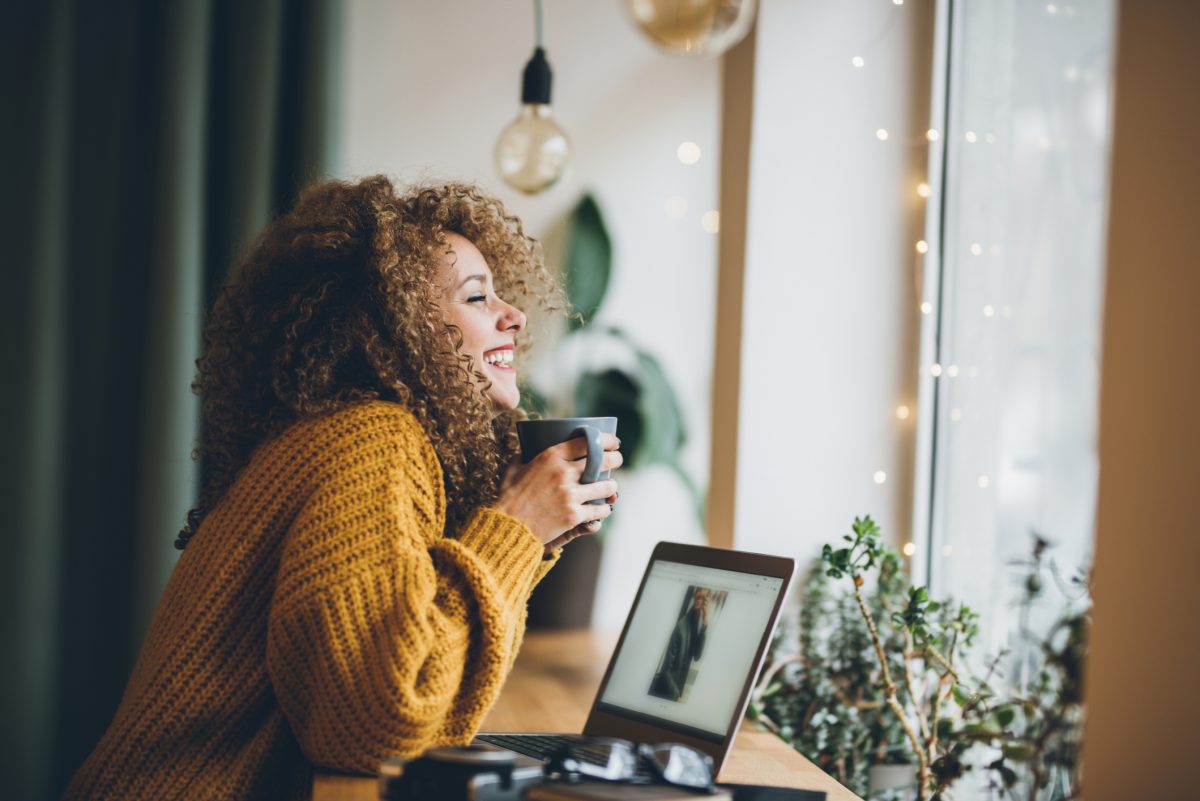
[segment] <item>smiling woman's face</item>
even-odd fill
[[[463,333],[462,353],[473,358],[476,369],[486,375],[492,384],[485,392],[499,407],[511,409],[519,404],[519,394],[514,353],[515,335],[525,327],[526,317],[520,310],[499,298],[495,293],[491,270],[482,254],[467,238],[455,233],[446,233],[446,244],[453,252],[447,256],[443,269],[443,308],[445,321],[456,326]]]

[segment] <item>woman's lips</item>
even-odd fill
[[[513,364],[514,351],[512,345],[497,348],[484,352],[483,357],[483,362],[491,368],[503,373],[511,373],[515,372],[515,368]]]

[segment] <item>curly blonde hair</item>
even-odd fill
[[[328,181],[306,188],[290,211],[267,227],[237,266],[216,300],[203,335],[203,348],[192,389],[203,396],[203,444],[193,455],[206,461],[201,497],[175,543],[182,550],[258,446],[299,420],[374,398],[406,404],[426,431],[442,465],[447,499],[447,534],[454,535],[473,509],[495,502],[502,471],[516,456],[515,422],[524,415],[518,410],[497,410],[479,387],[488,380],[462,350],[462,331],[442,320],[440,272],[447,250],[446,233],[454,232],[473,242],[492,268],[497,293],[520,308],[534,302],[550,312],[564,309],[561,292],[545,265],[540,246],[499,200],[464,182],[421,186],[399,195],[388,177],[375,176],[352,182]]]

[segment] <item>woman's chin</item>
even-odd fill
[[[519,392],[515,387],[509,388],[501,388],[494,385],[487,394],[495,406],[498,410],[514,410],[520,405],[520,397]]]

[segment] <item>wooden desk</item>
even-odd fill
[[[486,719],[483,729],[493,731],[520,731],[581,732],[616,639],[582,632],[538,633],[528,635],[497,703]],[[860,799],[775,736],[746,721],[743,725],[734,747],[719,777],[721,782],[777,785],[825,791],[828,801],[856,801]],[[314,780],[313,801],[377,801],[375,779],[318,772]]]

